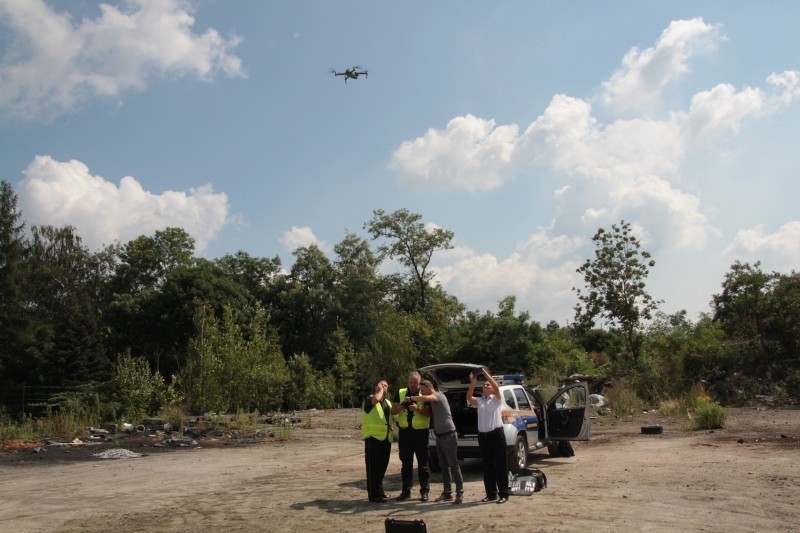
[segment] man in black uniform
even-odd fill
[[[423,402],[413,402],[407,397],[419,395],[421,377],[418,372],[412,372],[408,379],[408,387],[399,390],[392,407],[392,412],[395,416],[399,428],[399,455],[401,462],[402,491],[396,499],[401,502],[410,498],[413,482],[413,462],[416,455],[420,488],[420,499],[424,502],[428,501],[430,474],[428,460],[428,444],[431,410],[430,405]]]

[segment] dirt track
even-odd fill
[[[591,442],[575,444],[574,458],[549,458],[545,451],[531,455],[531,465],[546,472],[549,487],[529,497],[514,497],[505,505],[478,503],[483,496],[480,462],[469,460],[462,465],[467,486],[464,505],[413,502],[374,504],[366,501],[362,444],[359,438],[357,411],[345,410],[315,413],[308,428],[297,428],[291,441],[238,446],[180,449],[130,448],[144,457],[100,460],[86,450],[52,450],[36,454],[29,450],[0,454],[0,531],[344,531],[383,532],[386,517],[425,520],[429,532],[460,531],[749,531],[800,531],[800,409],[732,409],[726,429],[688,433],[683,420],[661,419],[653,415],[614,424],[595,424]],[[386,481],[386,491],[395,496],[400,487],[399,464],[395,446]],[[663,435],[641,435],[639,426],[657,423],[664,425]],[[432,495],[440,488],[440,476],[433,474]]]

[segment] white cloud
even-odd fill
[[[720,34],[718,26],[705,23],[701,17],[696,19],[672,21],[662,33],[655,46],[642,51],[634,47],[623,58],[621,68],[613,74],[610,80],[602,84],[604,91],[602,99],[607,106],[619,112],[639,112],[647,110],[660,98],[662,89],[677,76],[688,71],[687,59],[694,53],[712,48],[724,38]]]
[[[188,192],[168,191],[158,194],[145,191],[135,178],[128,176],[121,179],[118,187],[101,177],[91,175],[87,166],[79,161],[59,162],[48,156],[36,156],[24,172],[26,177],[17,185],[20,208],[27,223],[33,225],[74,226],[86,245],[93,250],[118,240],[124,243],[141,235],[149,235],[166,227],[181,227],[195,239],[197,252],[202,252],[226,224],[229,207],[225,193],[214,193],[210,185],[193,188]]]
[[[576,252],[586,244],[582,238],[561,236],[550,237],[544,228],[538,228],[527,241],[519,243],[513,253],[507,258],[502,260],[490,254],[477,254],[469,248],[458,247],[440,255],[440,260],[445,266],[435,268],[436,279],[450,293],[454,294],[471,309],[496,309],[498,300],[513,294],[517,299],[518,308],[530,310],[533,319],[542,321],[565,316],[564,310],[574,305],[574,294],[571,288],[580,281],[576,270],[580,265],[576,258]]]
[[[495,120],[485,120],[469,115],[451,119],[444,131],[430,129],[423,137],[404,142],[395,150],[390,167],[400,171],[400,182],[415,188],[438,189],[462,189],[470,191],[490,190],[511,179],[512,159],[518,140],[518,127],[514,125],[495,127]]]
[[[604,123],[593,111],[592,100],[556,93],[542,114],[518,135],[518,125],[497,126],[493,120],[468,115],[452,119],[444,130],[431,129],[423,136],[399,145],[391,164],[401,174],[400,183],[432,189],[484,190],[502,185],[513,176],[539,176],[534,167],[544,167],[549,180],[562,179],[554,188],[555,215],[548,231],[538,230],[506,259],[461,248],[446,253],[447,265],[437,270],[437,280],[468,304],[492,308],[505,295],[514,294],[540,317],[564,316],[573,301],[574,270],[588,251],[574,235],[587,236],[624,218],[637,229],[637,235],[650,252],[681,252],[705,250],[722,232],[714,224],[703,202],[703,179],[690,164],[704,160],[707,153],[716,153],[737,135],[747,120],[774,114],[800,97],[800,72],[791,70],[773,74],[766,79],[774,92],[722,83],[692,95],[688,109],[659,109],[663,89],[677,77],[688,72],[691,55],[713,48],[724,39],[718,26],[696,19],[671,22],[651,49],[629,51],[619,68],[603,86],[602,102],[608,105],[612,119]],[[798,264],[798,229],[792,222],[773,235],[764,235],[761,229],[743,231],[728,251],[780,251],[790,267]],[[614,112],[625,114],[615,119]]]
[[[618,120],[604,127],[593,115],[590,103],[584,100],[564,95],[555,95],[544,113],[531,124],[524,133],[524,150],[535,163],[547,166],[571,176],[578,174],[599,177],[633,177],[644,174],[675,174],[685,153],[685,140],[680,125],[674,121],[660,121],[642,119]]]
[[[740,230],[731,244],[726,248],[724,253],[732,259],[749,260],[763,260],[764,264],[770,268],[785,272],[793,269],[797,271],[800,264],[800,221],[792,221],[783,225],[775,233],[765,233],[765,227],[761,225],[751,228]]]
[[[800,72],[796,71],[783,71],[785,72],[771,74],[767,79],[768,83],[784,91],[776,97],[773,97],[774,102],[780,105],[789,105],[800,96]]]
[[[230,52],[241,42],[237,36],[226,40],[212,28],[201,34],[192,32],[194,21],[190,2],[183,0],[128,0],[128,11],[106,4],[100,4],[101,14],[95,19],[83,19],[76,24],[68,14],[55,12],[42,0],[0,0],[0,27],[11,35],[11,46],[0,60],[0,111],[5,116],[25,120],[49,119],[72,109],[78,104],[95,97],[117,97],[127,90],[144,90],[151,79],[161,76],[194,76],[209,81],[220,73],[227,76],[245,76],[240,59]]]
[[[318,239],[310,227],[302,227],[292,226],[290,230],[284,232],[279,241],[284,246],[287,251],[293,252],[298,248],[303,247],[307,247],[314,244],[322,249],[326,245]]]
[[[689,112],[689,121],[696,134],[709,135],[718,131],[738,133],[741,122],[744,118],[760,115],[765,103],[765,95],[760,89],[746,88],[739,92],[731,84],[719,84],[710,90],[697,93],[692,99]]]

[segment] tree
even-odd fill
[[[629,223],[622,220],[619,225],[613,224],[610,232],[600,227],[592,239],[596,247],[594,260],[588,260],[576,271],[583,275],[587,292],[574,288],[580,301],[575,307],[575,320],[579,329],[586,329],[592,327],[599,316],[608,324],[618,326],[622,331],[626,341],[626,347],[630,356],[637,360],[640,347],[637,331],[642,320],[649,320],[660,302],[653,299],[647,292],[645,282],[650,270],[655,264],[648,252],[641,250],[641,244],[632,231]]]
[[[516,300],[515,296],[508,296],[497,303],[499,310],[497,315],[490,312],[480,315],[468,312],[467,319],[462,326],[464,341],[456,356],[457,360],[461,360],[485,365],[494,371],[507,373],[520,372],[530,375],[536,369],[532,356],[536,344],[542,342],[542,330],[538,323],[530,321],[530,316],[526,311],[517,315],[515,310]]]
[[[411,213],[406,209],[401,209],[387,215],[382,209],[373,211],[373,219],[364,225],[374,240],[381,238],[389,241],[380,245],[378,249],[381,260],[386,257],[397,260],[408,269],[410,277],[415,281],[418,291],[418,304],[420,309],[426,309],[426,292],[434,275],[428,270],[434,253],[438,251],[452,249],[451,240],[455,234],[440,227],[429,227],[421,222],[421,215]]]
[[[720,293],[713,296],[714,319],[731,339],[740,345],[748,346],[749,354],[755,367],[764,372],[771,363],[788,363],[797,365],[800,354],[800,277],[793,271],[789,275],[762,272],[759,261],[753,265],[736,261],[726,275]],[[778,375],[784,371],[779,369]]]
[[[105,270],[99,266],[99,260],[83,246],[80,238],[72,227],[34,226],[26,262],[28,274],[26,288],[32,335],[27,351],[30,356],[29,377],[43,385],[74,385],[91,381],[104,382],[110,377],[111,362],[103,349],[98,304],[98,290],[103,280],[98,278]]]
[[[231,307],[225,307],[219,320],[207,304],[198,303],[195,319],[195,334],[189,342],[189,355],[187,363],[180,376],[180,381],[190,406],[197,412],[211,411],[224,412],[258,409],[262,412],[281,408],[289,379],[289,375],[276,332],[266,319],[266,314],[262,309],[258,309],[251,323],[245,327],[235,324]]]
[[[728,336],[733,337],[757,344],[763,352],[765,348],[765,336],[764,323],[767,312],[767,303],[775,277],[760,270],[760,261],[753,265],[736,261],[726,275],[722,285],[722,291],[712,297],[712,307],[714,311],[714,319],[719,322],[722,328]]]
[[[225,275],[246,289],[250,296],[251,303],[258,303],[269,312],[274,308],[282,277],[281,270],[281,259],[277,256],[270,259],[253,257],[243,251],[239,251],[233,255],[227,254],[221,258],[215,260],[216,265],[220,268]]]
[[[230,280],[222,279],[222,272],[207,261],[199,267],[193,258],[194,241],[182,228],[168,228],[155,232],[154,236],[139,236],[118,249],[118,262],[105,289],[105,326],[111,331],[109,353],[121,353],[127,350],[147,358],[153,368],[166,374],[177,372],[185,352],[185,344],[190,335],[195,299],[211,301],[219,311],[223,305],[206,294],[217,287],[213,280],[219,279],[224,284],[233,284]]]
[[[278,325],[284,350],[288,354],[308,354],[315,369],[326,369],[332,366],[333,358],[329,352],[327,339],[336,328],[336,320],[333,290],[335,276],[332,264],[318,246],[313,244],[307,247],[301,247],[294,251],[295,261],[289,274],[285,279],[285,288],[279,295],[279,301],[275,319]]]
[[[17,198],[10,184],[5,181],[0,181],[0,385],[4,381],[4,377],[15,380],[20,378],[25,366],[23,354],[27,324],[22,292],[24,270],[23,261],[26,245],[23,235],[24,224],[20,221],[21,213],[17,208]]]

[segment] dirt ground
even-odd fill
[[[602,417],[596,418],[590,442],[574,443],[575,457],[551,459],[544,450],[531,455],[530,464],[546,473],[549,486],[531,496],[513,496],[506,505],[484,504],[480,461],[467,459],[462,465],[466,483],[464,504],[410,501],[379,504],[367,502],[358,410],[306,412],[287,440],[272,440],[244,445],[218,439],[199,439],[196,447],[155,447],[150,439],[121,441],[104,445],[36,448],[28,446],[0,452],[0,531],[312,531],[383,532],[386,517],[425,520],[428,532],[477,531],[800,531],[800,409],[741,408],[731,409],[725,430],[688,432],[687,421],[644,414],[640,418],[614,422]],[[390,497],[400,490],[400,465],[395,444],[385,484]],[[136,452],[140,457],[105,459],[94,456],[106,450]],[[641,425],[662,424],[662,435],[641,434]],[[440,475],[432,474],[432,496],[440,491]]]

